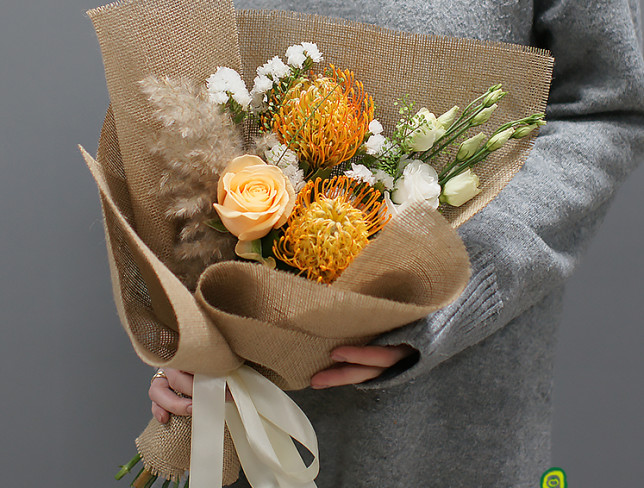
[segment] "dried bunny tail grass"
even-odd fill
[[[165,160],[171,163],[173,170],[189,175],[196,173],[199,177],[209,174],[218,175],[223,171],[230,160],[241,154],[243,139],[228,115],[210,99],[205,84],[199,85],[189,80],[150,76],[140,82],[142,91],[156,108],[154,116],[165,127],[160,131],[154,146],[154,151],[163,156]]]
[[[167,202],[166,217],[179,222],[179,231],[175,245],[175,262],[170,264],[173,270],[188,288],[194,290],[200,274],[209,264],[234,258],[234,246],[236,239],[229,235],[220,233],[207,226],[205,222],[217,216],[211,204],[217,200],[217,185],[219,176],[231,160],[242,154],[243,139],[228,115],[216,104],[211,101],[206,88],[189,80],[150,76],[140,82],[142,91],[156,109],[154,116],[162,125],[151,147],[151,151],[156,154],[165,162],[166,168],[160,182],[159,193]]]
[[[231,234],[222,234],[201,224],[201,227],[207,227],[196,234],[203,236],[199,239],[190,241],[189,240],[179,241],[175,247],[175,259],[178,261],[173,270],[186,287],[193,291],[196,289],[198,280],[204,269],[210,264],[235,258],[234,248],[237,241]]]

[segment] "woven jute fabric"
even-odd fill
[[[390,133],[400,117],[394,102],[407,94],[418,108],[423,107],[438,115],[457,105],[462,108],[494,84],[501,83],[508,94],[501,102],[486,127],[497,127],[506,122],[544,111],[548,97],[553,65],[553,60],[548,51],[527,46],[406,33],[356,22],[288,12],[242,11],[237,14],[238,37],[241,53],[243,76],[250,87],[257,68],[275,55],[283,55],[290,44],[306,41],[315,42],[323,53],[325,61],[343,69],[352,69],[376,103],[376,116],[385,129],[384,134]],[[482,192],[463,207],[447,207],[442,215],[455,226],[459,226],[487,205],[511,179],[524,163],[533,144],[534,134],[527,138],[513,141],[494,153],[484,162],[476,166],[476,174],[480,177]],[[453,153],[446,152],[437,162],[438,169],[442,168]]]
[[[389,224],[332,286],[320,285],[301,277],[249,263],[222,262],[205,269],[194,295],[167,268],[176,238],[176,227],[164,216],[166,208],[157,195],[164,164],[149,151],[157,127],[153,107],[140,92],[139,81],[150,75],[188,78],[201,83],[221,65],[241,69],[247,82],[252,82],[256,67],[294,43],[316,41],[330,63],[353,70],[377,102],[378,118],[389,131],[399,118],[392,102],[404,95],[437,114],[471,100],[499,81],[509,93],[491,119],[491,126],[545,109],[553,61],[546,52],[525,47],[408,34],[355,23],[287,13],[246,11],[235,13],[231,1],[195,0],[128,0],[90,11],[102,51],[111,106],[106,117],[96,160],[85,151],[81,150],[100,191],[114,294],[120,318],[138,355],[147,364],[223,376],[246,361],[286,390],[304,388],[313,373],[330,365],[329,352],[339,344],[364,344],[379,334],[421,318],[455,300],[470,278],[467,252],[454,229],[491,201],[525,161],[533,139],[512,141],[477,168],[484,191],[465,206],[439,213],[420,203]],[[137,441],[148,469],[172,479],[189,467],[190,432],[187,419],[174,419],[169,428],[152,421]],[[226,484],[237,478],[238,464],[229,440],[226,445]]]
[[[137,447],[143,458],[145,468],[153,474],[178,482],[183,476],[190,464],[190,442],[192,421],[190,417],[171,416],[168,424],[161,424],[153,418],[144,431],[136,440]],[[226,426],[224,436],[223,485],[228,486],[237,480],[240,467],[239,459],[236,455],[228,428]]]
[[[174,225],[159,212],[158,187],[163,165],[149,151],[151,136],[159,126],[152,116],[152,110],[137,83],[149,75],[163,75],[205,80],[219,64],[239,69],[240,57],[237,42],[236,18],[232,2],[205,0],[156,0],[151,1],[124,1],[87,11],[96,31],[103,58],[108,89],[117,127],[124,168],[131,194],[131,203],[138,233],[152,250],[165,262],[172,254],[175,232]]]

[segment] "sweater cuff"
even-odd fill
[[[418,352],[389,368],[375,379],[356,385],[358,389],[384,389],[412,381],[417,377],[427,373],[433,368],[443,361],[486,337],[484,331],[490,328],[483,325],[497,316],[503,305],[500,293],[498,289],[494,263],[484,255],[480,254],[471,260],[473,272],[471,279],[463,292],[455,302],[422,319],[382,335],[369,345],[391,346],[405,344],[415,348]]]

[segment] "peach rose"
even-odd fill
[[[273,229],[284,225],[293,209],[295,202],[295,192],[289,180],[277,166],[267,164],[259,157],[252,155],[245,155],[232,159],[218,183],[218,203],[212,204],[219,215],[224,226],[241,241],[251,241],[263,237]]]

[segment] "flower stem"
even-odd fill
[[[143,474],[145,470],[145,467],[142,467],[132,482],[130,486],[136,488],[136,483],[138,480]]]
[[[143,469],[134,481],[131,486],[135,488],[149,488],[154,482],[158,478],[147,470]]]
[[[169,486],[171,482],[171,480],[170,479],[166,479],[162,486],[162,488],[169,488]]]
[[[451,144],[469,129],[469,123],[473,117],[474,117],[483,109],[483,105],[473,113],[471,117],[465,120],[462,124],[452,130],[456,133],[451,137],[442,143],[441,142],[452,133],[448,132],[437,141],[440,145],[436,146],[436,144],[418,157],[423,161],[427,162],[437,154]]]
[[[469,129],[471,120],[487,107],[482,103],[475,108],[471,108],[499,87],[499,85],[495,85],[487,89],[487,91],[471,102],[468,105],[457,119],[451,125],[443,136],[437,140],[435,145],[420,155],[419,157],[422,161],[427,162],[446,147],[453,142],[468,129]],[[457,133],[446,142],[437,147],[436,145],[449,136],[454,133],[455,131]]]
[[[484,160],[491,152],[483,147],[473,156],[467,160],[459,162],[455,161],[443,170],[439,176],[439,184],[442,186],[452,178],[457,176],[467,169]]]
[[[115,479],[118,480],[122,479],[125,475],[129,473],[132,469],[142,458],[142,457],[138,452],[126,465],[122,465],[120,471],[115,475]]]
[[[485,93],[481,95],[476,99],[471,102],[464,110],[457,120],[449,127],[448,131],[451,130],[457,126],[468,114],[469,109],[473,106],[478,102],[485,98],[485,97],[494,90],[491,89],[496,87],[490,87]]]
[[[483,146],[480,150],[467,160],[458,162],[457,159],[447,166],[439,173],[439,184],[443,185],[450,179],[461,173],[465,170],[483,161],[491,152]],[[497,128],[493,133],[488,140],[492,137],[509,128],[515,128],[518,126],[531,124],[543,119],[545,115],[542,113],[536,113],[527,117],[506,123]]]
[[[151,488],[155,481],[157,480],[158,476],[156,475],[153,476],[152,475],[146,484],[145,484],[144,488]]]

